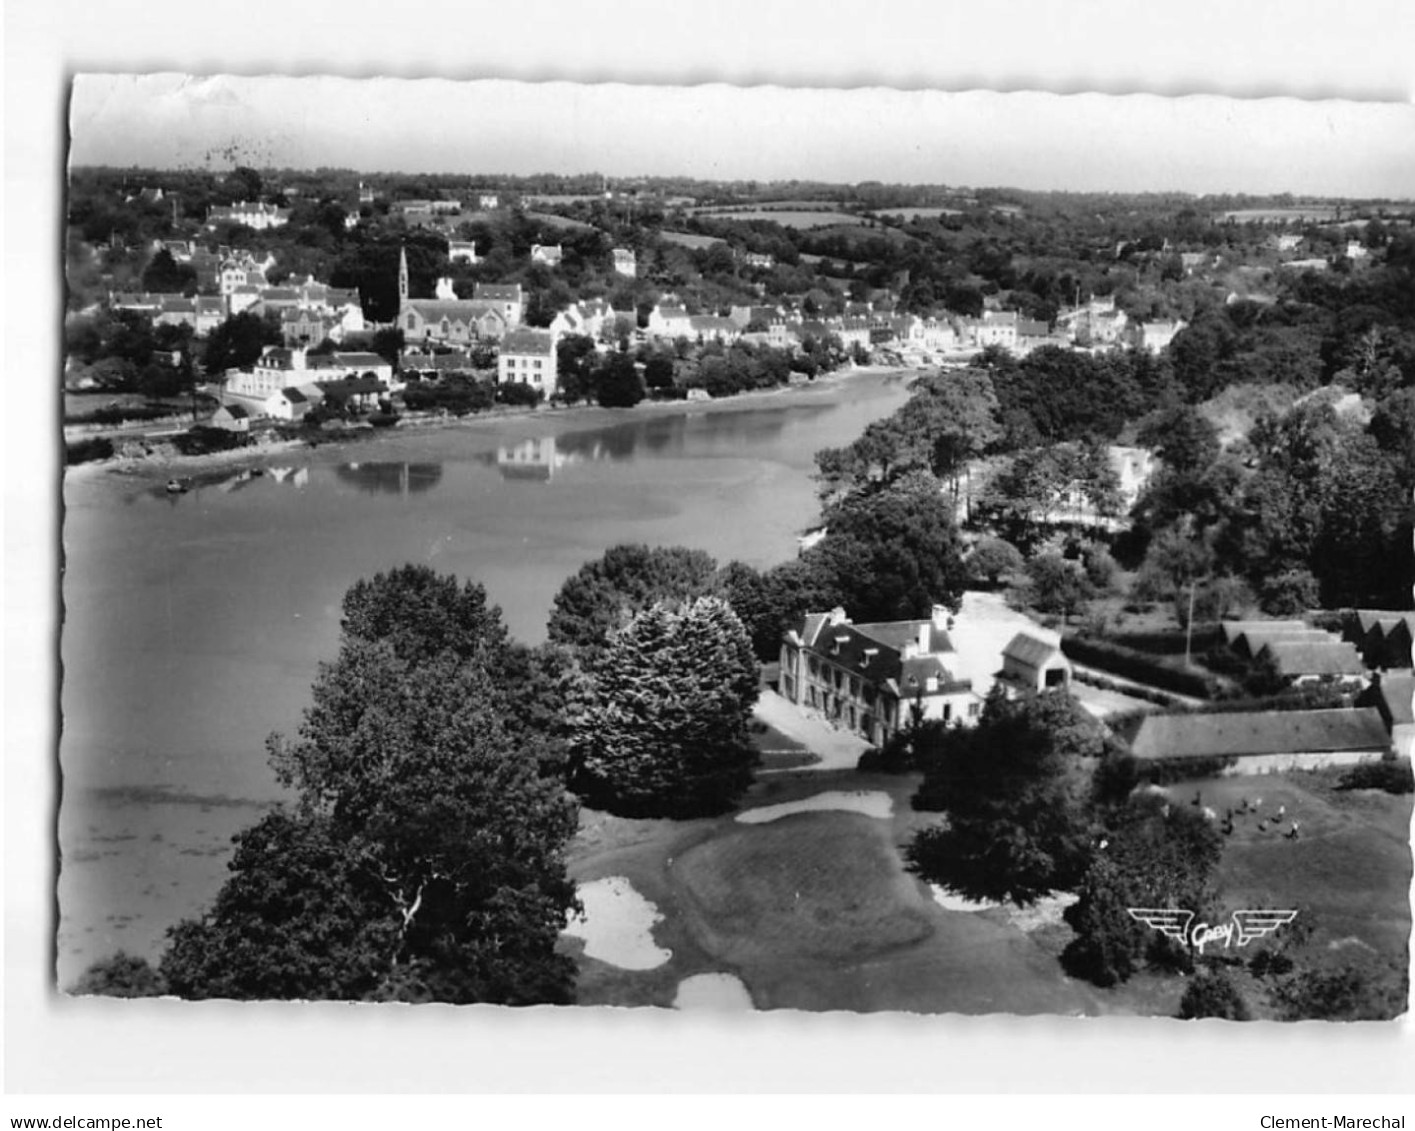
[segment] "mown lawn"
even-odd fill
[[[622,875],[664,916],[652,931],[655,943],[672,951],[672,959],[651,971],[627,971],[581,956],[580,1003],[671,1006],[679,980],[696,973],[725,972],[741,978],[759,1009],[1070,1014],[1101,1012],[1091,988],[1065,978],[1054,958],[996,913],[947,912],[933,901],[927,887],[905,871],[899,848],[936,814],[916,814],[907,805],[918,779],[843,771],[768,774],[752,788],[743,808],[778,804],[830,791],[882,790],[894,801],[894,817],[888,820],[835,811],[805,813],[758,825],[739,824],[732,815],[688,822],[626,820],[588,811],[570,857],[570,872],[577,882]],[[583,944],[566,939],[566,950],[579,954]]]
[[[1177,804],[1191,804],[1197,791],[1204,805],[1220,813],[1235,808],[1235,831],[1226,841],[1217,879],[1223,912],[1251,908],[1289,908],[1298,910],[1305,941],[1290,950],[1291,957],[1303,968],[1327,968],[1348,963],[1380,969],[1391,960],[1405,966],[1411,934],[1409,896],[1412,868],[1410,836],[1412,799],[1373,791],[1337,791],[1340,769],[1181,782],[1168,787]],[[1173,1016],[1186,983],[1183,977],[1147,973],[1111,990],[1097,990],[1106,1011]],[[1265,1002],[1267,984],[1236,966],[1229,971],[1258,1019],[1274,1015]],[[1251,959],[1260,949],[1255,943],[1247,948],[1211,951],[1216,958]],[[1245,797],[1251,803],[1261,800],[1260,815],[1240,816],[1236,811]],[[1287,811],[1281,824],[1261,830],[1262,814],[1272,818],[1281,805]],[[1294,818],[1300,823],[1300,836],[1295,840],[1284,837]],[[1058,955],[1066,940],[1042,940]],[[1264,946],[1281,947],[1280,935]]]
[[[1174,1016],[1187,981],[1180,976],[1144,973],[1109,991],[1064,976],[1058,960],[1071,931],[1061,922],[1024,933],[1003,909],[978,912],[945,911],[903,865],[902,850],[918,829],[940,818],[908,806],[919,778],[842,771],[765,773],[745,798],[743,808],[780,804],[830,791],[882,791],[892,798],[895,813],[887,820],[837,810],[801,813],[763,824],[739,824],[732,815],[685,822],[626,820],[587,810],[569,862],[576,882],[623,875],[664,917],[653,929],[654,942],[673,951],[670,961],[650,971],[627,971],[582,956],[579,999],[583,1004],[671,1005],[679,982],[694,973],[723,972],[739,977],[760,1009]],[[1289,774],[1180,783],[1170,787],[1176,804],[1190,804],[1198,791],[1204,804],[1219,811],[1261,798],[1265,814],[1287,807],[1281,831],[1259,831],[1257,817],[1238,818],[1219,869],[1223,908],[1292,906],[1313,930],[1296,958],[1308,965],[1404,956],[1409,941],[1410,797],[1333,790],[1335,774]],[[1263,983],[1235,972],[1259,1016]],[[1302,825],[1299,840],[1282,839],[1294,816]]]

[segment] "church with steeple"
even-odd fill
[[[411,298],[406,249],[402,247],[399,258],[398,283],[399,307],[397,325],[409,345],[432,343],[454,345],[466,345],[482,341],[498,341],[521,324],[525,306],[523,290],[520,285],[476,284],[472,299],[458,297],[450,278],[439,278],[433,298]]]

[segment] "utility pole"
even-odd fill
[[[1186,620],[1186,636],[1185,665],[1186,669],[1191,667],[1191,654],[1192,630],[1197,579],[1191,579],[1188,607],[1188,614]]]

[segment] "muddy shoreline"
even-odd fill
[[[733,411],[781,398],[805,400],[849,382],[870,377],[915,377],[923,371],[893,367],[859,367],[822,376],[806,384],[781,386],[708,401],[645,401],[630,409],[615,409],[589,405],[525,408],[502,408],[463,417],[431,415],[404,416],[395,428],[366,427],[320,434],[313,439],[275,439],[244,448],[201,455],[182,455],[158,439],[149,455],[119,456],[63,468],[64,483],[88,483],[110,479],[145,486],[176,478],[199,478],[206,474],[268,466],[269,462],[295,453],[338,452],[415,435],[433,435],[480,430],[494,430],[504,425],[535,420],[562,427],[567,422],[592,426],[649,414],[696,414]]]

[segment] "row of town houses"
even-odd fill
[[[900,315],[866,302],[851,302],[839,316],[811,317],[789,305],[737,305],[722,314],[693,313],[674,295],[665,295],[650,312],[641,331],[635,310],[618,311],[604,298],[571,302],[542,330],[522,326],[528,297],[520,284],[475,283],[470,299],[459,296],[450,277],[438,280],[432,298],[411,298],[406,252],[399,257],[397,326],[407,345],[403,368],[418,371],[470,367],[470,347],[489,344],[497,348],[497,380],[529,384],[548,398],[557,392],[556,343],[565,335],[583,335],[604,341],[627,331],[655,341],[740,342],[794,350],[810,339],[837,339],[845,349],[887,349],[928,359],[996,346],[1021,355],[1043,345],[1137,345],[1157,352],[1166,346],[1183,323],[1128,324],[1112,300],[1096,300],[1062,317],[1056,329],[1012,311],[985,310],[980,317]],[[247,407],[257,414],[288,418],[289,407],[265,402],[286,389],[299,389],[307,347],[382,328],[365,321],[358,292],[317,282],[312,276],[271,286],[266,278],[275,261],[225,246],[213,252],[182,240],[161,244],[177,262],[197,266],[200,286],[217,294],[184,295],[116,293],[109,297],[112,308],[145,312],[157,324],[186,324],[203,337],[232,315],[244,312],[278,315],[283,343],[250,371],[229,374],[226,387],[233,396],[255,398]],[[371,362],[375,355],[335,355],[323,354],[316,366],[338,365],[329,358],[353,357],[346,376],[372,374],[386,392],[394,388],[392,367]]]

